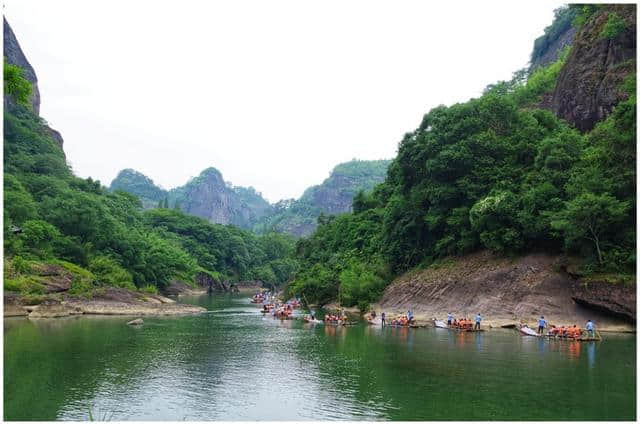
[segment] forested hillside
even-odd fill
[[[254,227],[255,231],[262,232],[274,231],[301,236],[306,236],[312,233],[316,228],[318,219],[321,215],[335,215],[352,211],[352,204],[354,196],[360,192],[366,192],[372,190],[374,186],[384,181],[390,161],[386,160],[368,161],[367,160],[354,160],[337,165],[332,171],[329,177],[321,184],[308,188],[298,200],[291,199],[281,201],[275,204],[272,212],[264,217]]]
[[[145,209],[154,208],[160,206],[164,206],[163,202],[168,196],[167,191],[159,187],[150,178],[135,170],[131,169],[122,169],[111,183],[109,188],[111,192],[120,191],[127,192],[138,197]]]
[[[354,201],[354,213],[323,219],[314,235],[298,242],[296,252],[302,268],[288,289],[289,293],[304,293],[309,300],[323,303],[337,298],[346,305],[365,304],[377,300],[391,277],[413,268],[427,266],[440,258],[483,250],[510,256],[537,251],[578,256],[582,261],[578,274],[613,274],[623,281],[632,281],[635,270],[636,144],[635,5],[572,5],[571,12],[576,35],[572,47],[565,49],[554,63],[536,68],[531,74],[517,72],[513,80],[489,85],[481,97],[457,105],[436,107],[426,114],[417,129],[405,135],[389,168],[387,179],[369,194],[359,194]],[[577,111],[598,111],[600,119],[591,130]],[[593,81],[596,96],[588,97],[585,91]],[[571,105],[574,115],[553,106]],[[563,20],[567,13],[556,13],[556,17]]]
[[[5,291],[18,293],[36,299],[52,289],[48,277],[62,270],[73,277],[62,287],[55,287],[53,291],[66,291],[70,294],[89,296],[105,287],[143,288],[152,292],[165,288],[173,279],[193,284],[198,276],[216,281],[260,279],[268,283],[279,284],[287,281],[297,266],[291,256],[295,241],[286,235],[270,234],[259,236],[239,228],[210,223],[203,219],[165,208],[143,211],[140,200],[136,196],[120,191],[110,192],[97,181],[75,177],[66,162],[61,144],[57,142],[32,103],[33,83],[23,69],[5,57],[4,72],[4,285]],[[17,41],[9,39],[9,45],[17,46]],[[148,182],[133,174],[142,183]],[[22,55],[21,62],[28,63]]]

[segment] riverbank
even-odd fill
[[[156,294],[148,294],[121,288],[107,287],[97,292],[91,297],[79,297],[66,294],[53,294],[40,298],[35,302],[28,298],[12,292],[6,291],[4,295],[4,317],[27,316],[31,318],[55,318],[86,314],[97,315],[157,316],[178,315],[199,313],[207,310],[199,306],[179,303],[172,299]]]
[[[567,272],[562,258],[541,254],[533,254],[517,258],[498,257],[486,252],[446,260],[426,269],[407,273],[398,278],[388,286],[379,302],[370,306],[374,311],[386,313],[388,317],[401,314],[411,309],[418,323],[430,322],[435,318],[444,320],[450,311],[457,317],[473,318],[479,312],[484,318],[482,324],[486,328],[516,326],[522,323],[534,326],[540,316],[544,315],[550,325],[573,325],[584,326],[587,320],[592,319],[600,331],[623,332],[635,332],[635,285],[629,285],[592,281],[588,282]]]

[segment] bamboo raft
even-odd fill
[[[532,329],[526,326],[518,330],[524,336],[531,336],[541,338],[545,338],[563,340],[568,340],[588,342],[591,341],[602,341],[602,338],[600,334],[596,329],[595,336],[591,337],[587,336],[582,336],[577,337],[573,336],[565,336],[548,334],[539,334]]]
[[[352,326],[357,324],[359,322],[353,322],[335,321],[324,321],[322,322],[326,325],[337,326]]]

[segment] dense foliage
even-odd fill
[[[137,196],[144,204],[146,200],[148,205],[154,205],[163,200],[167,197],[167,191],[166,191],[159,187],[149,178],[143,174],[132,169],[122,169],[110,185],[110,190],[113,191],[121,190]]]
[[[29,98],[32,93],[32,87],[29,81],[24,78],[24,70],[16,65],[10,64],[4,59],[3,73],[4,83],[4,93],[14,102],[25,106],[29,106]]]
[[[417,130],[405,135],[400,144],[397,157],[389,167],[387,180],[370,193],[360,193],[354,198],[354,213],[322,220],[316,232],[309,238],[298,242],[296,250],[302,269],[288,288],[291,293],[302,293],[311,301],[323,303],[338,297],[348,305],[360,304],[364,306],[378,297],[391,276],[417,266],[429,264],[438,258],[486,249],[503,254],[515,254],[539,250],[547,252],[577,254],[584,259],[583,272],[633,273],[635,269],[635,202],[636,114],[635,75],[630,76],[625,83],[626,100],[619,103],[612,114],[588,134],[581,134],[551,112],[537,108],[544,95],[553,90],[558,73],[564,64],[566,51],[556,63],[537,70],[527,78],[518,72],[513,80],[488,86],[482,97],[449,107],[439,106],[426,114]]]
[[[174,278],[191,283],[199,272],[215,278],[232,280],[260,279],[267,283],[280,284],[287,281],[296,268],[296,262],[290,259],[295,242],[287,236],[268,234],[259,237],[249,232],[230,226],[217,225],[175,210],[155,209],[143,212],[140,201],[136,196],[122,191],[109,192],[97,181],[75,177],[67,165],[61,148],[53,141],[42,120],[24,105],[12,105],[4,111],[4,236],[5,259],[11,268],[5,274],[12,288],[29,292],[37,292],[38,287],[29,276],[29,267],[19,265],[39,262],[62,264],[76,275],[85,277],[75,282],[72,291],[86,293],[101,285],[162,289]]]

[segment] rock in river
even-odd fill
[[[144,322],[142,318],[137,318],[139,319],[130,320],[132,321],[127,322],[127,325],[142,325]]]

